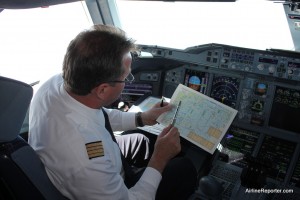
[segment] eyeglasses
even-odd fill
[[[114,83],[126,83],[131,84],[135,79],[133,74],[131,72],[125,79],[124,81],[117,80],[113,81],[109,81],[107,82]]]

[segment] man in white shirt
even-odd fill
[[[132,200],[137,199],[185,199],[195,190],[196,175],[195,170],[188,160],[173,159],[181,150],[179,134],[177,128],[170,125],[157,137],[153,153],[146,168],[141,171],[137,179],[129,176],[128,167],[111,131],[135,129],[138,125],[154,125],[159,115],[171,109],[170,105],[166,104],[162,108],[158,105],[143,113],[135,113],[123,112],[116,110],[103,108],[114,102],[120,95],[126,83],[132,80],[131,67],[132,58],[130,52],[136,48],[132,40],[127,38],[123,31],[112,26],[98,25],[90,29],[82,32],[69,44],[63,63],[63,74],[56,75],[43,84],[35,95],[32,102],[30,112],[29,142],[39,155],[46,168],[47,173],[53,183],[61,192],[65,196],[70,199],[105,199],[109,200],[128,199]],[[178,179],[179,183],[168,183],[168,177],[185,177],[182,179]],[[126,186],[127,181],[132,183],[134,179],[132,186]],[[174,171],[174,166],[184,166]],[[171,170],[164,171],[167,165]],[[168,172],[165,180],[163,176]]]

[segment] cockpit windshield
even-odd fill
[[[283,4],[278,2],[263,0],[241,0],[234,2],[182,2],[146,1],[130,1],[116,0],[119,17],[122,28],[141,44],[155,45],[183,49],[188,47],[210,43],[217,43],[264,50],[271,48],[290,50],[294,50],[294,47]]]
[[[89,0],[43,7],[24,9],[4,9],[0,14],[0,52],[1,56],[0,65],[0,75],[20,80],[28,83],[32,83],[48,77],[61,71],[62,59],[69,41],[82,30],[88,28],[95,23],[113,24],[120,27],[139,44],[148,45],[154,45],[172,48],[183,49],[195,46],[215,43],[262,50],[271,49],[280,49],[292,51],[297,51],[288,22],[284,3],[275,1],[261,0],[239,0],[230,2],[161,1]],[[97,16],[112,16],[113,20],[109,21],[96,21],[93,14],[98,2],[102,2]],[[299,27],[294,28],[299,38],[300,23],[298,22]],[[103,11],[105,1],[108,5],[107,9]],[[57,0],[62,2],[71,0]]]

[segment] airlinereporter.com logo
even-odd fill
[[[247,188],[245,191],[245,193],[259,193],[257,194],[263,193],[267,194],[282,193],[290,194],[293,193],[293,189],[266,189],[262,188],[260,189],[256,189],[250,188],[252,189]]]

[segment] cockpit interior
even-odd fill
[[[138,105],[146,96],[171,98],[178,85],[182,84],[218,101],[238,111],[236,116],[214,153],[210,155],[197,146],[183,139],[183,146],[187,156],[192,160],[198,171],[199,186],[189,200],[208,199],[273,199],[300,199],[300,42],[300,1],[296,0],[254,0],[227,0],[162,1],[147,1],[89,0],[79,2],[84,4],[86,12],[90,19],[89,24],[110,24],[118,26],[129,32],[134,39],[137,32],[147,31],[147,37],[143,38],[143,33],[138,36],[137,40],[140,52],[134,56],[134,60],[131,67],[136,81],[126,85],[119,100],[110,106],[118,109],[121,102],[129,107]],[[186,43],[181,42],[198,33],[197,19],[193,20],[192,28],[196,29],[185,30],[185,21],[181,21],[180,9],[175,10],[178,14],[171,15],[169,11],[173,5],[182,3],[182,9],[188,9],[191,5],[200,6],[206,4],[210,6],[208,12],[218,14],[219,4],[224,5],[224,10],[229,8],[226,4],[241,4],[247,2],[248,10],[241,10],[234,12],[232,18],[238,19],[244,15],[253,15],[248,18],[254,19],[255,11],[250,5],[260,2],[263,6],[274,5],[280,9],[288,38],[279,36],[271,37],[270,33],[264,33],[258,29],[250,33],[255,38],[251,41],[247,34],[236,36],[233,28],[230,33],[224,28],[230,17],[230,11],[226,11],[228,16],[215,17],[218,24],[207,23],[203,29],[213,29],[215,33],[214,39],[204,43],[194,41]],[[65,4],[72,4],[79,1],[69,0],[39,1],[31,0],[27,1],[19,0],[14,1],[6,0],[0,0],[0,21],[6,10],[16,12],[44,7],[53,7]],[[158,7],[153,6],[160,3],[162,11],[166,7],[165,18],[177,19],[171,22],[176,28],[169,32],[162,32],[170,26],[153,10],[152,16],[140,15],[142,13],[148,13],[148,9],[155,8],[160,12]],[[262,24],[267,30],[273,29],[274,34],[283,27],[276,27],[275,16],[264,7],[261,12],[267,15],[269,24]],[[235,28],[247,32],[254,28],[247,25],[245,20],[235,21]],[[223,43],[218,39],[223,34],[231,35],[233,43]],[[25,119],[19,133],[26,138],[28,131],[28,123]],[[130,16],[126,15],[130,10],[123,11],[123,9],[137,4],[138,11]],[[261,43],[259,36],[263,36],[265,41],[271,45],[255,48],[254,43]],[[38,79],[28,81],[34,89],[40,84]],[[1,66],[0,76],[8,76],[3,72],[6,66]],[[237,44],[238,37],[242,38],[244,44]],[[26,31],[26,27],[20,27],[19,34]],[[283,48],[277,43],[284,40]],[[124,16],[128,16],[128,21],[122,21]],[[77,34],[77,30],[72,32],[73,36]],[[151,27],[156,23],[161,26]],[[184,32],[185,38],[179,37]],[[11,55],[10,60],[17,59]],[[0,33],[3,43],[5,39]],[[147,28],[143,23],[150,24]],[[253,24],[259,25],[256,20]],[[154,18],[153,22],[147,21]]]

